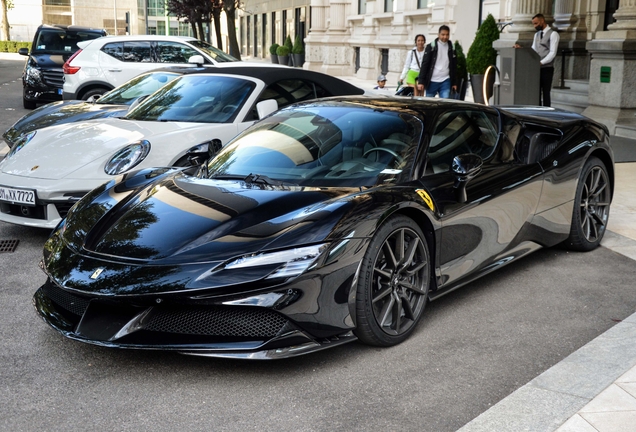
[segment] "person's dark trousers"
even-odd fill
[[[544,68],[540,68],[540,93],[542,104],[542,106],[551,107],[551,96],[550,96],[554,71],[554,67],[546,67]]]

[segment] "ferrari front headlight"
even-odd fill
[[[150,142],[146,140],[140,140],[123,148],[116,152],[106,164],[104,170],[107,175],[119,175],[131,169],[144,160],[149,153],[151,148]]]
[[[319,244],[317,245],[307,246],[275,252],[250,254],[235,259],[227,263],[223,267],[224,270],[233,270],[237,269],[280,264],[280,266],[265,278],[267,279],[285,277],[291,277],[299,275],[309,268],[316,260],[323,251],[327,248],[327,244]]]

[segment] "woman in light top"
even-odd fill
[[[424,92],[419,92],[417,88],[417,78],[420,72],[420,68],[424,57],[426,40],[425,36],[419,33],[415,38],[415,46],[407,55],[403,70],[399,80],[399,84],[402,85],[405,81],[407,86],[414,88],[414,96],[422,96]]]

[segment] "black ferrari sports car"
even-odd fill
[[[537,107],[495,108],[461,102],[427,99],[337,97],[290,105],[248,128],[200,167],[147,169],[121,176],[89,193],[70,210],[45,245],[42,266],[49,278],[33,297],[36,309],[48,324],[71,339],[109,347],[175,350],[185,354],[239,358],[270,359],[300,355],[358,339],[367,344],[389,346],[402,342],[412,333],[423,314],[426,303],[542,247],[561,245],[584,252],[598,247],[607,226],[614,181],[613,157],[605,127],[575,113]]]

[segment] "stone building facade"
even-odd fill
[[[415,35],[425,34],[428,42],[434,39],[441,24],[449,24],[452,40],[460,42],[466,53],[481,21],[491,12],[502,28],[501,39],[495,43],[495,48],[511,47],[514,43],[530,47],[534,33],[530,18],[537,13],[543,13],[551,25],[559,31],[561,39],[559,52],[566,51],[555,63],[555,87],[569,87],[553,89],[553,105],[574,111],[583,112],[603,121],[613,133],[636,137],[636,0],[277,0],[271,1],[245,0],[245,10],[238,20],[244,55],[267,58],[268,52],[265,48],[273,42],[281,43],[284,32],[298,35],[299,29],[295,25],[296,10],[305,8],[306,22],[300,34],[304,37],[306,56],[305,68],[342,76],[351,76],[373,80],[381,72],[385,73],[390,83],[397,81],[407,52],[412,48]],[[246,35],[261,35],[260,48],[254,48],[254,37],[246,44]],[[610,79],[601,81],[601,70],[610,72]],[[257,14],[268,17],[264,20],[246,19]]]

